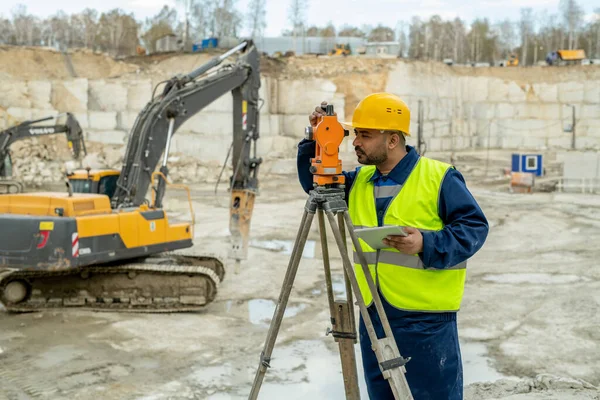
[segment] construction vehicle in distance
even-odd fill
[[[549,52],[546,56],[546,63],[551,66],[570,65],[577,64],[581,64],[586,59],[586,55],[584,49],[576,49],[574,50],[558,50],[553,52]]]
[[[336,44],[333,50],[332,48],[328,53],[329,56],[346,56],[351,54],[351,51],[349,45],[341,44]]]
[[[162,94],[153,97],[138,116],[130,133],[121,172],[79,171],[69,177],[67,193],[37,193],[0,196],[0,299],[8,311],[18,312],[67,307],[106,310],[156,312],[188,311],[201,309],[216,297],[218,286],[226,273],[220,258],[195,253],[189,248],[193,246],[195,220],[192,209],[192,221],[175,222],[162,207],[164,194],[169,183],[167,161],[173,135],[182,124],[205,107],[228,92],[232,92],[234,137],[231,149],[233,173],[230,180],[230,230],[234,239],[234,249],[242,254],[246,248],[251,216],[258,184],[257,173],[261,159],[256,157],[256,142],[259,136],[259,54],[252,41],[245,41],[224,54],[216,57],[187,75],[178,75],[165,82]],[[239,52],[237,62],[212,70],[227,58]],[[117,179],[113,184],[102,185],[102,178]],[[150,191],[151,201],[146,198]]]
[[[515,54],[510,54],[508,58],[508,59],[500,61],[499,66],[504,67],[515,67],[519,65],[519,59],[517,55]]]
[[[39,125],[39,123],[54,119],[58,120],[62,114],[55,117],[51,116],[35,120],[29,120],[0,132],[0,194],[13,194],[20,193],[24,191],[23,183],[16,179],[12,179],[12,173],[13,165],[11,155],[9,151],[11,145],[17,141],[30,138],[65,133],[67,138],[68,146],[71,151],[74,158],[79,159],[81,152],[86,153],[85,145],[83,137],[83,132],[79,123],[72,113],[65,113],[66,119],[64,123],[53,125]]]

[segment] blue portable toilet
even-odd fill
[[[541,154],[528,154],[512,153],[512,172],[521,172],[532,173],[536,176],[543,176],[543,159]]]

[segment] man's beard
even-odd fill
[[[365,165],[378,165],[388,160],[388,154],[384,151],[374,154],[368,155],[361,149],[355,146],[355,150],[357,153],[358,163]]]

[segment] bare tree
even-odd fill
[[[10,20],[3,18],[0,17],[0,44],[12,44],[14,41],[14,32],[12,24]]]
[[[342,26],[342,27],[338,33],[339,36],[346,37],[364,37],[365,33],[360,29],[356,27],[346,25]]]
[[[151,18],[146,19],[143,30],[144,31],[141,37],[146,48],[152,52],[156,51],[156,44],[157,40],[166,35],[170,34],[174,34],[174,30],[177,22],[177,12],[175,9],[165,5],[158,14]]]
[[[216,4],[210,0],[195,0],[190,15],[190,29],[194,37],[204,38],[215,35],[215,22],[213,17],[216,9]]]
[[[308,0],[291,0],[288,12],[288,19],[292,25],[292,31],[294,51],[296,50],[296,39],[299,33],[302,31],[305,26],[305,20],[307,12],[308,6]]]
[[[497,24],[495,27],[499,40],[498,41],[498,49],[500,53],[500,57],[504,58],[508,58],[512,53],[516,45],[517,35],[515,31],[515,24],[511,21],[509,19],[505,19]]]
[[[12,11],[12,21],[15,38],[15,44],[20,45],[27,45],[32,46],[40,43],[41,33],[38,25],[39,21],[37,18],[27,12],[27,7],[22,4],[18,4]]]
[[[264,29],[266,28],[266,0],[250,0],[248,7],[249,11],[248,18],[249,26],[251,30],[251,38],[258,38],[262,37]]]
[[[237,36],[237,33],[241,24],[241,18],[235,8],[235,4],[236,0],[220,0],[213,13],[214,25],[215,23],[214,35],[218,37],[233,37]]]
[[[525,66],[527,61],[527,52],[529,43],[529,39],[533,32],[533,14],[531,8],[521,8],[521,18],[519,24],[519,28],[521,36],[521,43],[522,57],[520,65]]]
[[[393,29],[382,25],[378,25],[377,27],[372,30],[369,34],[367,38],[369,42],[374,42],[393,41],[395,38],[395,34]]]
[[[576,30],[582,25],[582,21],[584,13],[582,7],[578,4],[576,0],[560,0],[560,8],[563,14],[563,18],[568,31],[568,48],[572,49],[576,46],[577,38],[577,34]]]

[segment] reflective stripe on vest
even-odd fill
[[[442,230],[444,225],[438,214],[438,200],[442,181],[451,165],[421,156],[403,185],[377,187],[369,180],[375,172],[375,166],[363,166],[359,169],[349,195],[349,212],[355,228],[376,227],[378,223],[375,201],[376,197],[394,196],[385,212],[383,221],[384,225],[411,226],[424,232]],[[399,253],[396,249],[385,249],[377,251],[360,240],[362,250],[374,281],[387,302],[399,309],[431,312],[454,311],[460,308],[466,275],[466,262],[444,269],[437,269],[425,267],[418,256]],[[356,252],[354,251],[355,272],[361,292],[366,304],[371,304],[372,298]]]

